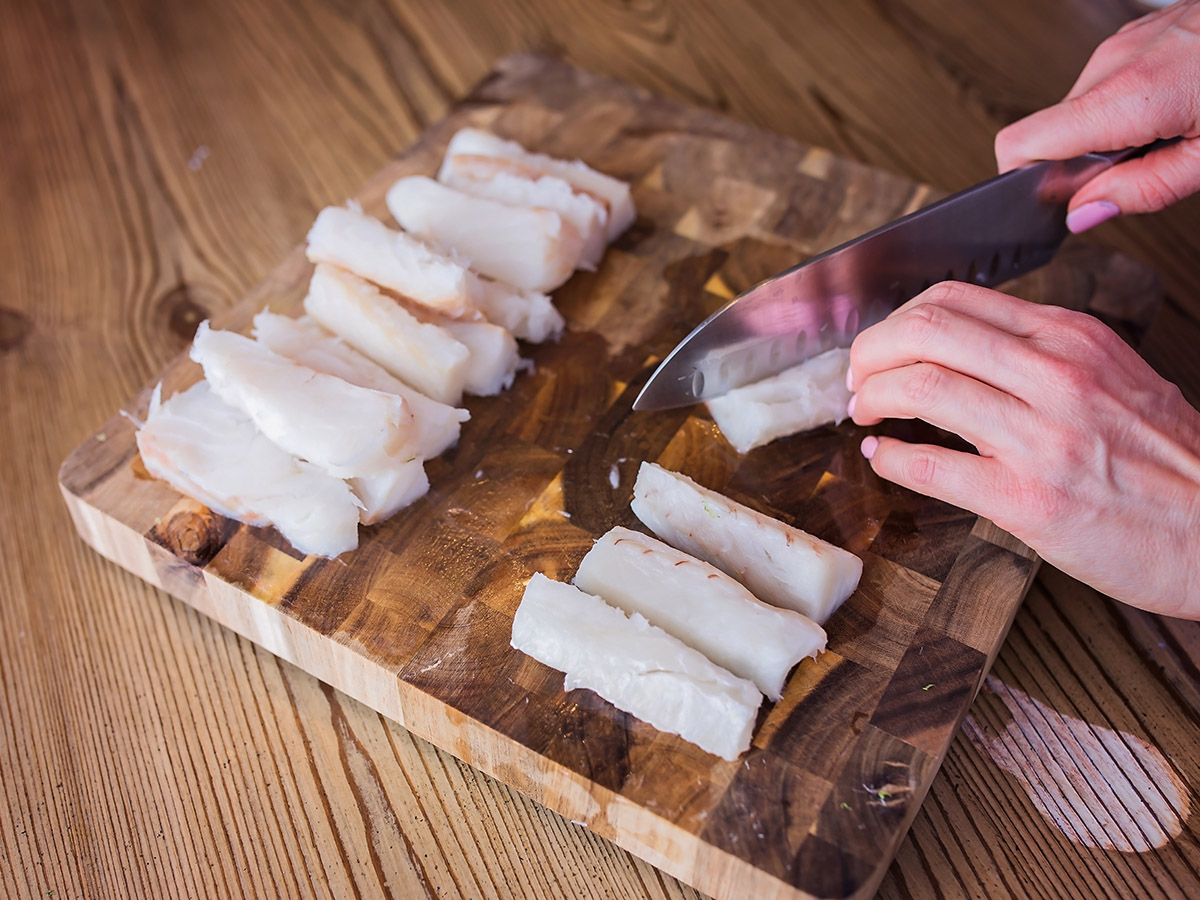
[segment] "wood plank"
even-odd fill
[[[57,896],[388,896],[370,866],[358,883],[341,875],[362,848],[335,809],[359,817],[381,855],[422,860],[428,897],[695,897],[694,891],[402,730],[101,559],[74,535],[55,481],[55,464],[185,346],[197,316],[226,310],[300,238],[319,205],[348,195],[508,52],[547,48],[608,74],[945,189],[990,175],[990,138],[1001,124],[1061,97],[1094,45],[1143,7],[1120,0],[988,0],[954,6],[932,0],[782,4],[697,0],[606,4],[545,0],[475,2],[211,0],[166,4],[130,0],[8,4],[0,34],[0,175],[8,213],[0,219],[0,421],[8,438],[0,471],[0,590],[6,616],[0,646],[0,736],[0,896]],[[956,740],[881,889],[880,897],[1050,897],[1089,895],[1097,859],[1038,814],[1021,784],[962,736]],[[1043,662],[1043,683],[1071,683],[1092,642],[1123,661],[1116,682],[1096,690],[1098,728],[1132,710],[1156,728],[1140,735],[1173,761],[1194,793],[1200,773],[1181,751],[1195,727],[1195,624],[1135,616],[1044,568],[1037,585],[1080,638]],[[1195,403],[1200,391],[1196,365],[1198,210],[1195,199],[1163,214],[1105,224],[1094,235],[1162,272],[1170,300],[1143,350]],[[348,720],[387,785],[389,806],[360,805],[355,778],[311,765],[313,751]],[[1150,875],[1152,854],[1123,854],[1145,897],[1176,897]],[[252,805],[217,805],[217,794],[272,799],[277,816],[251,817]],[[824,53],[820,47],[831,25],[854,38],[849,53]],[[763,41],[764,31],[782,16],[788,17],[786,38]],[[1111,798],[1075,777],[1098,811]],[[744,29],[755,36],[731,53],[728,33]],[[1174,844],[1197,841],[1193,815]],[[731,6],[723,27],[706,10]],[[1034,619],[1030,603],[1018,613],[1016,628]],[[1010,642],[998,660],[1019,660]]]
[[[867,896],[881,880],[1005,634],[1036,567],[1027,548],[962,512],[874,479],[856,450],[863,432],[851,424],[785,440],[737,459],[698,409],[657,415],[632,414],[629,403],[656,363],[694,323],[735,293],[782,265],[892,219],[935,193],[914,183],[537,56],[508,58],[453,113],[367,182],[357,199],[378,215],[386,187],[403,173],[433,173],[451,133],[471,122],[548,153],[575,156],[633,183],[641,215],[596,273],[578,275],[556,294],[570,329],[560,345],[526,348],[536,369],[500,398],[473,400],[460,444],[433,467],[431,493],[394,520],[364,532],[362,546],[344,560],[303,559],[270,530],[237,527],[147,477],[136,457],[131,424],[118,415],[65,462],[60,476],[65,497],[84,539],[139,576],[480,769],[686,881],[717,896]],[[568,577],[590,541],[614,524],[637,525],[628,508],[628,485],[610,486],[612,465],[667,458],[686,472],[712,471],[712,451],[725,461],[716,487],[873,559],[865,587],[828,625],[830,653],[798,668],[744,763],[723,763],[614,709],[587,692],[562,693],[561,677],[507,646],[523,580],[540,568]],[[1110,264],[1110,254],[1080,245],[1014,286],[1024,295],[1099,310],[1133,334],[1143,331],[1158,302],[1157,282],[1134,263]],[[243,330],[259,307],[297,313],[310,271],[299,249],[217,324]],[[181,356],[160,376],[168,393],[198,378],[198,367]],[[407,876],[374,856],[357,861],[388,883]],[[135,418],[144,413],[149,385],[126,408]]]

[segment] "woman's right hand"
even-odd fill
[[[1070,158],[1086,153],[1142,146],[1160,138],[1182,136],[1184,140],[1138,159],[1121,163],[1087,183],[1070,201],[1067,223],[1072,232],[1081,232],[1116,215],[1157,211],[1200,190],[1200,0],[1182,0],[1132,22],[1098,46],[1065,100],[1000,130],[994,144],[1000,172],[1037,160]]]

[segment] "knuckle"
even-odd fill
[[[1134,186],[1136,196],[1140,211],[1151,212],[1160,210],[1173,205],[1184,198],[1184,192],[1165,178],[1161,172],[1151,168],[1146,168]]]
[[[935,284],[928,291],[930,299],[935,302],[946,303],[954,303],[968,298],[973,286],[964,282],[953,280],[946,280]]]
[[[1091,371],[1084,365],[1074,359],[1057,358],[1047,361],[1046,370],[1047,381],[1061,391],[1071,396],[1076,396],[1087,391],[1094,385],[1095,379]]]
[[[1090,315],[1082,313],[1077,313],[1070,317],[1070,321],[1085,351],[1107,351],[1112,345],[1113,341],[1116,337],[1114,332],[1098,319]]]
[[[937,366],[923,363],[912,366],[910,371],[905,377],[901,386],[903,395],[911,407],[925,409],[932,405],[935,398],[944,379],[944,372]]]
[[[926,346],[935,341],[944,328],[946,318],[944,310],[931,303],[921,303],[909,311],[904,320],[904,338],[912,345],[918,347]]]
[[[939,474],[939,468],[936,457],[932,454],[923,450],[917,450],[912,452],[903,467],[904,476],[907,483],[917,489],[927,488],[935,484]]]

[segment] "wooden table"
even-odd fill
[[[54,482],[59,461],[186,344],[198,320],[229,307],[300,238],[318,207],[350,193],[468,89],[503,54],[528,49],[558,51],[577,64],[944,188],[957,189],[992,174],[991,139],[998,126],[1059,97],[1100,38],[1137,12],[1135,4],[1088,0],[977,2],[682,3],[516,2],[422,4],[365,2],[13,3],[0,18],[0,178],[7,207],[0,244],[0,420],[8,437],[0,479],[0,602],[7,618],[0,637],[0,896],[679,897],[695,892],[473,770],[99,558],[75,536]],[[1200,780],[1200,626],[1129,611],[1045,566],[879,894],[883,897],[1197,896],[1200,886],[1194,787]],[[1108,224],[1095,236],[1159,269],[1168,299],[1142,348],[1150,362],[1200,404],[1200,205],[1193,201],[1149,219]]]

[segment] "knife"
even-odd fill
[[[1117,163],[1143,155],[1178,140],[1170,139],[1127,150],[1089,154],[1066,160],[1038,162],[1001,175],[936,202],[793,267],[750,288],[702,322],[661,362],[632,405],[635,410],[669,409],[715,398],[730,390],[780,372],[834,347],[848,346],[859,331],[885,318],[891,311],[935,282],[954,279],[991,287],[1048,263],[1068,233],[1065,222],[1067,202],[1086,182]]]

